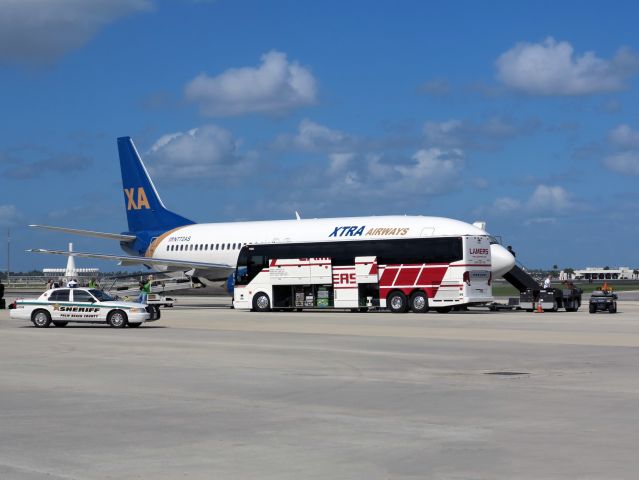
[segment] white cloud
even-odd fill
[[[446,193],[456,188],[460,180],[460,174],[464,164],[464,155],[462,151],[457,149],[449,150],[443,150],[436,148],[418,150],[411,158],[411,162],[402,164],[386,162],[381,155],[368,155],[367,167],[371,185],[376,185],[375,190],[390,197],[391,194],[404,194],[409,193],[423,195],[438,195]]]
[[[355,142],[354,138],[338,130],[335,130],[307,119],[303,119],[299,124],[297,134],[293,135],[284,134],[279,136],[274,143],[275,147],[283,149],[292,149],[310,152],[319,151],[330,151],[346,149],[351,147]]]
[[[553,186],[539,185],[532,194],[527,203],[527,207],[531,212],[540,213],[546,212],[557,213],[565,213],[573,204],[570,195],[563,187],[557,186]]]
[[[614,57],[608,60],[597,57],[594,52],[587,52],[581,55],[575,55],[572,45],[567,42],[558,42],[550,36],[541,43],[518,43],[499,57],[496,62],[498,79],[512,89],[534,95],[583,95],[622,90],[625,86],[625,80],[639,70],[639,56],[628,48],[619,49]]]
[[[502,197],[496,199],[493,204],[491,210],[495,213],[500,215],[509,214],[516,211],[520,211],[522,206],[520,201],[509,197]]]
[[[53,62],[66,53],[83,45],[101,28],[120,17],[136,12],[151,9],[151,0],[4,0],[1,2],[0,27],[0,61],[36,64]]]
[[[612,130],[609,135],[609,140],[615,147],[622,148],[639,148],[639,131],[632,129],[629,125],[622,124]]]
[[[610,169],[618,173],[626,175],[639,175],[639,150],[630,150],[608,156],[604,160],[604,164]]]
[[[17,209],[14,205],[0,205],[0,226],[11,226],[17,223],[21,216]]]
[[[622,124],[613,129],[608,135],[608,141],[612,146],[614,151],[609,155],[603,159],[603,164],[612,171],[625,175],[639,175],[639,130],[634,129],[628,125]]]
[[[444,122],[425,122],[423,129],[427,143],[444,147],[451,146],[459,146],[466,141],[460,136],[465,124],[461,121],[452,119]]]
[[[317,90],[316,81],[311,72],[294,61],[289,62],[284,53],[273,50],[261,56],[262,63],[257,67],[232,68],[214,77],[202,73],[187,84],[185,88],[186,98],[198,104],[204,114],[214,116],[232,116],[250,113],[280,114],[296,108],[311,105],[316,101]]]
[[[460,162],[463,157],[461,151],[443,152],[440,149],[432,148],[430,149],[422,149],[415,153],[412,158],[415,162],[414,164],[407,166],[398,165],[393,168],[405,177],[419,181],[426,179],[434,179],[439,178],[443,181],[448,178],[457,175],[461,166]]]
[[[558,186],[550,186],[541,184],[537,186],[528,198],[523,201],[509,197],[502,197],[498,198],[492,203],[488,209],[479,209],[477,213],[483,214],[487,212],[493,214],[500,216],[508,216],[514,214],[539,215],[564,215],[570,212],[575,205],[571,194],[562,187]]]
[[[228,131],[214,125],[206,125],[189,131],[168,134],[161,137],[157,140],[147,153],[150,170],[156,175],[174,179],[199,179],[223,176],[228,177],[240,174],[256,158],[254,153],[242,154],[240,150],[240,142]]]
[[[345,170],[349,164],[355,156],[355,154],[351,152],[347,153],[334,153],[329,155],[329,162],[330,160],[329,170],[328,170],[330,174],[336,174]]]
[[[452,119],[441,122],[426,122],[423,127],[424,138],[427,144],[431,146],[453,148],[478,148],[491,149],[496,147],[499,143],[521,135],[533,132],[539,127],[539,122],[532,119],[522,122],[507,119],[499,117],[491,117],[482,122],[475,122],[467,120]]]

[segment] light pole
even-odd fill
[[[6,274],[7,287],[9,286],[10,282],[10,233],[10,229],[8,226],[7,231],[7,276]]]

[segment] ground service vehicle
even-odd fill
[[[618,296],[610,291],[604,290],[596,290],[592,292],[589,303],[589,313],[595,313],[598,311],[607,311],[610,313],[617,313],[617,302]]]
[[[133,327],[139,327],[143,322],[155,320],[159,317],[156,312],[157,307],[149,306],[143,304],[117,300],[100,290],[96,289],[74,288],[59,288],[48,290],[36,299],[17,299],[10,312],[10,318],[15,319],[31,320],[35,327],[46,328],[52,323],[57,327],[65,327],[69,322],[92,323],[107,323],[114,328]]]
[[[519,304],[520,308],[532,312],[539,304],[544,311],[555,312],[564,307],[567,312],[574,312],[578,310],[581,305],[582,297],[582,290],[577,288],[566,288],[562,289],[556,288],[539,288],[537,289],[528,289],[520,293],[520,300]]]
[[[391,312],[400,313],[410,310],[421,313],[433,308],[439,312],[446,312],[457,306],[487,303],[493,301],[490,238],[486,235],[461,236],[336,242],[320,242],[250,245],[244,246],[240,253],[236,270],[234,294],[234,308],[261,311],[273,309],[340,308],[365,310],[371,307],[389,308]]]

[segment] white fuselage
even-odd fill
[[[235,267],[240,249],[246,244],[332,241],[377,240],[387,238],[410,238],[467,235],[486,235],[485,231],[473,225],[449,218],[420,216],[376,216],[374,217],[355,217],[289,220],[195,224],[177,228],[158,237],[151,245],[146,255],[154,258],[213,263]],[[492,243],[491,249],[493,275],[499,277],[514,267],[515,259],[507,250],[497,243]]]

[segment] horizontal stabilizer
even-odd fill
[[[219,264],[200,262],[185,261],[170,259],[165,259],[146,257],[131,256],[74,252],[58,250],[34,249],[30,249],[26,252],[36,253],[60,255],[88,258],[121,262],[122,265],[134,265],[163,266],[170,267],[174,269],[191,269],[214,270],[223,269],[230,272],[235,266],[223,264]]]
[[[63,227],[39,225],[35,224],[32,224],[28,227],[38,228],[56,231],[78,235],[83,236],[101,238],[114,240],[128,242],[134,241],[137,237],[134,235],[130,235],[111,233],[107,233],[85,230],[67,228]]]

